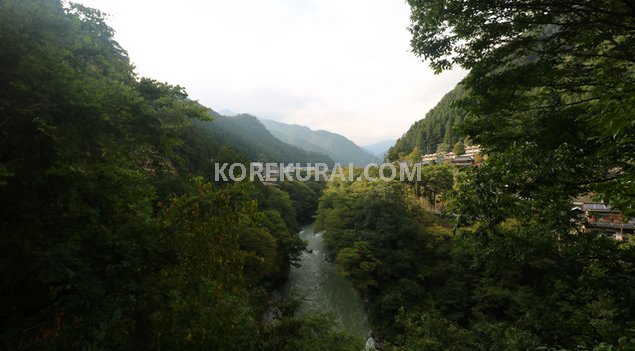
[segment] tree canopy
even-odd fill
[[[557,187],[563,196],[574,196],[584,193],[596,193],[625,212],[633,214],[635,203],[634,161],[635,129],[635,9],[631,1],[556,1],[540,0],[518,1],[428,1],[410,0],[412,27],[412,48],[414,53],[429,61],[434,70],[441,71],[456,65],[471,70],[463,85],[471,92],[462,104],[468,114],[463,131],[489,154],[496,155],[514,167],[514,181],[508,188],[525,193],[536,193],[540,189],[548,189],[547,184]]]
[[[277,321],[265,321],[269,292],[283,282],[305,244],[295,235],[299,219],[304,221],[321,188],[299,189],[292,199],[287,191],[258,184],[212,183],[211,159],[246,163],[248,158],[199,127],[211,119],[209,109],[188,98],[183,88],[136,76],[125,51],[113,39],[113,30],[105,24],[104,15],[96,10],[55,0],[0,0],[0,199],[0,348],[4,350],[115,349],[317,350],[330,349],[351,350],[361,342],[332,330],[332,324],[323,318],[303,318],[286,309]],[[325,345],[313,344],[317,334],[325,339]]]
[[[454,89],[446,94],[436,106],[426,113],[424,118],[414,123],[403,136],[398,139],[393,147],[388,151],[387,156],[389,160],[397,160],[401,157],[410,153],[414,148],[418,148],[423,154],[436,153],[440,144],[444,144],[444,149],[452,146],[462,138],[455,128],[463,122],[466,113],[458,106],[455,103],[466,96],[467,92],[462,85],[457,85]]]

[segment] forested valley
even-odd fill
[[[117,349],[294,350],[359,350],[358,340],[331,330],[330,321],[321,317],[295,318],[293,303],[279,303],[280,318],[276,324],[265,323],[265,312],[272,307],[268,294],[286,280],[287,272],[305,246],[296,234],[302,224],[311,220],[323,183],[288,182],[279,188],[248,182],[237,184],[213,183],[213,159],[219,162],[247,162],[248,157],[218,139],[208,126],[214,113],[188,98],[183,88],[136,76],[124,50],[112,40],[113,33],[99,11],[76,5],[65,7],[60,1],[4,1],[0,1],[0,202],[0,266],[2,281],[0,288],[0,348],[7,350],[113,350]],[[287,162],[307,160],[296,152]]]
[[[471,73],[422,120],[415,123],[386,155],[400,167],[413,167],[425,152],[448,151],[457,143],[478,143],[486,156],[478,168],[443,164],[423,166],[421,181],[377,180],[286,181],[273,186],[259,182],[214,181],[214,162],[247,164],[255,160],[285,162],[332,162],[328,156],[292,147],[272,137],[252,116],[227,118],[188,98],[184,88],[139,76],[99,10],[55,0],[0,0],[0,339],[2,350],[364,350],[364,341],[340,331],[330,316],[297,314],[299,300],[274,297],[306,247],[296,234],[309,222],[322,229],[329,256],[341,274],[351,281],[363,300],[378,350],[635,350],[635,238],[620,241],[593,231],[582,231],[579,216],[571,210],[573,199],[584,195],[608,203],[629,218],[635,216],[635,8],[630,1],[475,1],[410,0],[412,51],[440,73],[458,65]]]

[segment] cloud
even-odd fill
[[[197,0],[174,1],[82,0],[83,4],[100,9],[112,15],[110,22],[116,31],[116,38],[127,51],[141,75],[184,86],[192,97],[216,110],[226,109],[308,126],[315,129],[327,129],[344,135],[360,144],[398,137],[416,120],[424,116],[429,109],[465,75],[463,71],[454,71],[438,76],[409,52],[409,10],[406,2],[390,0]]]

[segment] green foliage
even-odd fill
[[[423,190],[423,195],[427,197],[428,202],[432,207],[435,212],[437,208],[438,196],[444,194],[452,188],[454,183],[454,176],[451,168],[447,165],[432,165],[428,166],[422,167],[422,173],[421,187]]]
[[[465,152],[465,148],[463,143],[460,139],[459,141],[455,143],[452,151],[458,156],[464,154]]]
[[[306,182],[294,181],[290,181],[282,182],[279,186],[280,189],[288,193],[293,205],[298,223],[303,224],[309,223],[313,220],[313,216],[316,211],[319,198],[325,185],[324,182],[316,182],[312,180]]]
[[[515,206],[498,203],[509,212],[493,207],[485,213],[499,213],[498,221],[486,221],[481,217],[469,217],[467,208],[457,235],[449,235],[447,228],[435,234],[438,222],[416,207],[404,193],[403,184],[388,182],[330,183],[321,199],[317,217],[341,273],[350,278],[367,303],[374,331],[386,348],[397,350],[464,350],[587,349],[615,347],[634,326],[635,266],[633,245],[594,235],[571,235],[570,224],[553,215],[557,205],[547,209],[537,209],[527,206],[521,214],[511,210]],[[461,192],[475,191],[460,198],[466,204],[482,195],[496,197],[482,192],[493,184],[471,181],[456,185],[455,197]],[[552,217],[539,217],[546,210]],[[458,177],[471,179],[472,173]],[[477,207],[471,211],[484,212]],[[514,213],[515,217],[503,216]]]
[[[412,150],[405,158],[406,160],[411,162],[413,163],[417,163],[421,162],[421,156],[422,156],[421,152],[418,147],[415,146]]]
[[[508,166],[499,169],[500,173],[520,174],[516,180],[524,183],[521,190],[540,196],[549,196],[551,184],[564,190],[562,197],[595,192],[630,216],[635,212],[634,164],[635,106],[635,64],[631,58],[635,56],[633,28],[635,24],[632,6],[628,1],[605,1],[592,5],[584,1],[561,2],[546,0],[523,2],[497,1],[412,1],[412,48],[416,54],[430,60],[433,67],[440,71],[457,64],[472,71],[463,83],[471,95],[460,104],[469,113],[462,131],[483,147],[488,155],[498,157]]]
[[[457,64],[472,71],[462,84],[470,92],[459,104],[467,116],[460,130],[485,149],[488,157],[481,168],[458,173],[454,187],[448,194],[448,211],[457,216],[456,235],[446,246],[432,249],[447,253],[446,262],[426,267],[436,278],[421,296],[428,303],[416,304],[397,298],[388,301],[404,307],[399,319],[401,331],[387,335],[397,350],[425,349],[508,350],[588,350],[630,349],[635,318],[632,300],[635,292],[634,249],[632,243],[621,243],[594,233],[579,233],[577,220],[570,211],[572,197],[595,192],[629,215],[633,213],[633,105],[633,6],[622,1],[586,2],[526,1],[414,1],[408,1],[412,9],[412,51],[430,61],[438,72]]]
[[[438,151],[438,146],[443,143],[445,146],[443,151],[450,151],[444,149],[462,139],[455,128],[465,119],[465,112],[454,103],[467,96],[467,90],[461,85],[457,85],[453,90],[446,94],[436,106],[428,112],[424,118],[414,123],[404,135],[396,141],[395,145],[388,151],[387,156],[388,160],[397,160],[403,155],[410,153],[414,148],[418,148],[423,154],[434,153]]]
[[[635,319],[632,298],[635,294],[634,246],[593,234],[576,234],[577,225],[570,214],[572,188],[555,175],[541,178],[540,186],[527,187],[542,170],[531,166],[536,161],[522,150],[509,149],[506,153],[492,153],[483,167],[453,173],[448,166],[423,167],[423,175],[429,188],[423,191],[429,196],[441,188],[447,200],[446,212],[457,215],[456,236],[437,236],[433,234],[436,223],[425,220],[425,214],[405,210],[398,203],[409,203],[402,192],[388,190],[386,183],[330,183],[320,202],[318,221],[327,231],[325,235],[342,273],[351,278],[368,303],[374,328],[386,348],[398,350],[437,349],[494,350],[557,350],[627,349]],[[563,159],[555,158],[542,162],[555,167]],[[409,245],[399,246],[404,234]],[[405,235],[405,228],[412,228],[411,234]],[[414,262],[407,259],[411,255],[418,258]]]
[[[0,1],[0,198],[0,277],[0,347],[4,350],[59,350],[184,349],[249,350],[276,349],[274,341],[267,339],[270,324],[262,318],[269,307],[266,295],[285,279],[290,265],[295,262],[305,244],[295,235],[298,225],[294,206],[303,209],[301,219],[305,219],[320,188],[313,185],[288,192],[255,184],[213,184],[209,182],[214,173],[210,160],[247,163],[248,159],[208,130],[209,110],[188,98],[183,88],[136,76],[124,50],[112,39],[113,33],[99,11],[54,0]],[[332,331],[329,324],[312,320],[297,320],[285,315],[279,322],[294,324],[276,342],[302,343],[322,336],[332,350],[341,341],[343,350],[350,350],[354,342]]]
[[[244,114],[233,117],[226,117],[214,114],[214,121],[205,123],[200,123],[201,128],[209,132],[214,139],[223,144],[228,144],[238,151],[246,155],[252,161],[287,163],[320,163],[333,164],[334,161],[325,152],[319,151],[308,151],[291,143],[286,143],[274,137],[256,117]]]
[[[477,346],[473,339],[475,339],[469,332],[444,318],[437,313],[426,313],[419,315],[407,315],[402,308],[398,321],[405,330],[404,334],[398,336],[396,343],[390,350],[395,351],[405,351],[428,350],[433,351],[454,350],[461,351],[475,350]]]
[[[272,326],[267,327],[265,334],[265,339],[267,343],[263,350],[270,351],[354,351],[363,350],[364,346],[363,341],[341,332],[333,332],[334,322],[327,316],[306,316],[299,318],[286,318],[280,321],[275,322]]]
[[[229,188],[214,192],[210,184],[197,183],[195,193],[172,199],[168,207],[164,208],[158,219],[161,226],[162,237],[158,238],[161,245],[156,253],[161,255],[162,266],[148,279],[149,283],[143,303],[147,309],[140,315],[148,319],[148,328],[138,330],[136,337],[151,342],[158,348],[174,349],[191,348],[195,349],[216,348],[241,350],[247,348],[257,336],[255,316],[246,302],[248,296],[243,279],[254,279],[243,266],[248,265],[253,252],[240,246],[243,236],[237,225],[249,225],[256,213],[257,208],[239,189]],[[271,258],[262,253],[262,260]],[[262,251],[267,246],[259,242]],[[274,240],[269,246],[275,246]],[[222,319],[215,316],[227,316]],[[253,236],[266,234],[257,233]]]
[[[374,182],[355,181],[357,182],[335,182],[329,183],[320,201],[318,210],[317,223],[325,232],[325,240],[342,274],[351,278],[355,286],[369,304],[370,317],[380,338],[393,336],[396,331],[394,321],[402,306],[417,305],[425,300],[427,283],[437,254],[432,249],[436,243],[443,243],[443,236],[427,234],[424,228],[435,224],[417,208],[405,200],[405,191],[403,183],[382,181]]]

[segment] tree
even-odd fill
[[[291,181],[287,182],[283,182],[279,184],[280,189],[281,189],[288,193],[295,209],[298,223],[303,224],[309,223],[311,221],[314,214],[317,209],[318,200],[325,183],[311,181],[307,182]]]
[[[453,175],[450,168],[446,165],[434,165],[430,166],[422,167],[422,186],[424,190],[424,194],[427,195],[429,203],[435,212],[437,209],[437,197],[452,188],[454,180],[453,179]]]
[[[590,193],[598,195],[628,215],[635,215],[635,60],[635,9],[631,1],[613,0],[599,2],[538,0],[520,1],[433,1],[409,0],[412,11],[412,48],[414,53],[428,60],[437,73],[457,65],[471,71],[463,83],[469,95],[458,104],[468,113],[461,132],[483,148],[488,157],[481,167],[460,174],[461,180],[450,195],[453,213],[457,215],[457,233],[462,234],[470,256],[460,269],[477,275],[470,301],[468,329],[487,349],[609,349],[626,346],[633,333],[628,327],[635,319],[634,310],[619,302],[635,290],[635,273],[629,261],[635,254],[634,246],[613,241],[595,233],[580,233],[576,218],[570,210],[572,197]],[[442,343],[446,336],[425,333],[411,343]]]
[[[462,84],[458,84],[454,89],[446,94],[436,106],[426,113],[424,118],[414,123],[403,136],[398,139],[393,147],[388,151],[387,156],[388,160],[395,161],[399,158],[400,153],[408,153],[416,147],[420,148],[421,152],[425,154],[437,152],[437,146],[447,138],[451,146],[458,138],[458,132],[454,129],[454,125],[450,124],[451,128],[444,128],[449,122],[456,123],[463,120],[465,113],[455,102],[466,96],[467,92]]]
[[[99,11],[57,0],[0,0],[0,199],[0,340],[1,350],[48,350],[67,349],[116,350],[141,349],[212,349],[229,350],[266,349],[261,318],[269,306],[267,296],[272,286],[285,278],[287,269],[297,258],[304,245],[294,232],[298,225],[289,194],[281,190],[244,184],[210,183],[210,159],[245,162],[245,157],[221,145],[202,130],[203,121],[210,121],[209,109],[189,99],[183,88],[136,76],[124,50],[112,39],[113,32]],[[330,325],[297,319],[287,336],[295,344],[319,335],[329,339],[327,349],[343,340],[349,349],[357,342],[330,331]]]
[[[635,166],[632,156],[635,152],[635,61],[635,11],[630,1],[612,0],[592,4],[582,0],[563,2],[550,0],[512,1],[431,1],[409,0],[412,11],[412,47],[414,53],[430,61],[431,66],[439,72],[458,64],[471,71],[464,83],[471,94],[462,105],[470,113],[462,130],[491,156],[495,154],[513,164],[519,181],[507,186],[522,192],[535,192],[539,189],[548,189],[543,184],[553,184],[562,190],[558,194],[564,197],[591,192],[599,193],[608,201],[630,214],[635,213]],[[517,157],[528,159],[527,167],[518,167]],[[541,171],[536,172],[536,163],[542,163]]]
[[[439,143],[436,149],[436,152],[442,154],[447,152],[450,150],[450,146],[449,145],[445,143],[441,143],[440,145]]]
[[[454,144],[453,151],[457,156],[461,155],[465,153],[465,149],[464,145],[462,141],[458,141],[458,142]]]
[[[416,163],[421,162],[421,152],[419,148],[420,147],[414,147],[411,152],[406,156],[406,160],[411,162],[412,163]]]
[[[252,253],[242,249],[240,244],[242,233],[236,223],[247,225],[257,216],[257,208],[238,187],[227,187],[221,190],[214,189],[211,184],[195,181],[196,193],[174,198],[165,207],[159,217],[161,241],[166,243],[161,249],[163,255],[161,266],[148,280],[149,285],[145,295],[147,310],[142,318],[147,319],[150,327],[137,331],[137,338],[151,342],[159,348],[173,349],[188,348],[200,349],[208,347],[239,350],[247,347],[256,337],[256,327],[249,304],[244,301],[249,297],[245,287],[245,276],[243,268]]]
[[[362,350],[364,346],[363,340],[346,334],[342,332],[335,331],[335,322],[327,316],[315,316],[293,317],[292,314],[265,327],[265,331],[263,338],[266,342],[261,350],[270,351],[353,351]]]
[[[406,197],[403,183],[396,181],[379,181],[375,182],[355,181],[356,182],[329,183],[320,201],[317,222],[325,232],[325,241],[341,273],[353,280],[354,285],[368,303],[371,315],[370,319],[375,321],[374,331],[378,332],[383,342],[384,337],[392,339],[398,331],[394,321],[402,306],[415,306],[425,300],[423,287],[436,259],[435,249],[437,242],[437,237],[427,232],[427,226],[435,226],[434,220],[424,215],[419,206],[414,204],[412,197]]]

